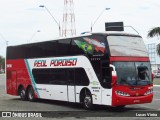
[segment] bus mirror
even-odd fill
[[[112,86],[116,84],[117,78],[117,74],[115,70],[115,66],[111,64],[110,65],[111,70],[112,82],[111,84]]]
[[[112,71],[115,71],[115,66],[111,64],[110,63],[110,67]]]
[[[112,86],[115,85],[117,80],[117,76],[116,71],[112,71]]]

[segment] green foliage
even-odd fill
[[[152,28],[148,33],[148,38],[152,38],[156,36],[159,37],[160,35],[160,27],[154,27],[156,28]],[[157,46],[156,50],[158,55],[160,56],[160,42]]]
[[[5,58],[1,56],[0,57],[0,69],[5,69]]]
[[[149,32],[148,30],[148,38],[151,38],[156,36],[160,36],[160,27],[154,27],[156,28],[152,28]]]
[[[160,42],[156,47],[157,54],[160,56]]]

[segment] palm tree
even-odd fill
[[[154,27],[156,28],[152,28],[149,32],[148,30],[148,36],[147,34],[148,38],[152,38],[156,36],[159,37],[160,35],[160,27]],[[157,49],[156,50],[158,55],[160,56],[160,42],[157,46]]]

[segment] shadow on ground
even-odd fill
[[[139,108],[131,107],[127,107],[127,106],[123,108],[119,108],[108,106],[98,105],[94,105],[94,109],[88,111],[92,111],[107,112],[120,112],[135,111],[133,110],[138,111],[143,111],[148,110],[148,109],[141,107],[142,108],[137,107]],[[75,109],[79,111],[86,111],[83,107],[83,105],[78,103],[73,103],[61,101],[51,100],[38,99],[34,102],[39,103],[43,103],[51,105],[62,106],[68,107],[69,108],[73,108],[73,110]],[[17,102],[20,101],[22,100],[20,98],[15,98],[10,100],[17,101]],[[22,101],[25,102],[29,102],[27,101]]]

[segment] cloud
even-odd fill
[[[147,6],[138,7],[142,10],[149,10],[151,8],[148,6]]]
[[[39,11],[37,12],[41,11],[44,11],[44,9],[40,8],[36,7],[38,8],[28,8],[25,10],[34,11]]]

